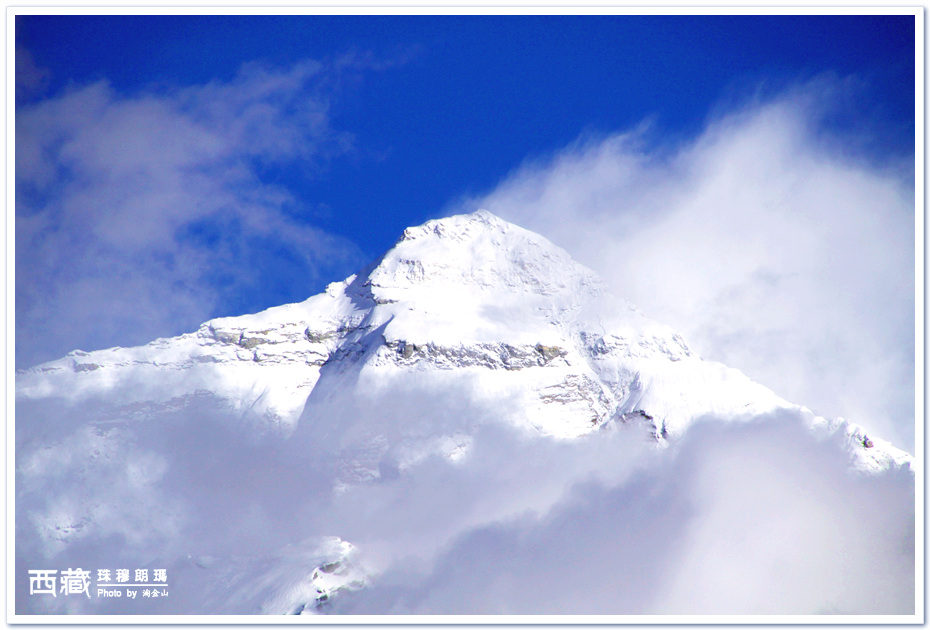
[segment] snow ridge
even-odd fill
[[[89,353],[74,351],[62,359],[28,369],[17,376],[17,397],[31,399],[62,395],[79,401],[103,396],[123,410],[145,403],[152,411],[207,392],[263,429],[293,433],[323,373],[345,373],[351,365],[359,384],[370,382],[375,389],[412,371],[429,380],[442,370],[467,375],[478,398],[505,394],[522,402],[509,416],[514,423],[560,438],[577,437],[610,423],[625,423],[639,410],[660,441],[681,435],[693,421],[707,415],[745,420],[778,409],[800,409],[733,369],[698,358],[676,332],[643,316],[633,307],[608,294],[601,279],[544,238],[481,210],[474,213],[435,220],[405,230],[398,243],[365,273],[328,286],[325,292],[300,303],[275,307],[257,314],[209,320],[193,333],[135,348],[116,348]],[[905,461],[902,454],[886,443],[855,438],[871,470],[877,461]],[[827,426],[810,412],[811,425]],[[875,459],[877,452],[893,454]]]
[[[93,411],[90,424],[63,443],[28,452],[17,461],[25,492],[41,486],[71,450],[92,449],[94,466],[128,467],[146,490],[156,488],[169,467],[159,456],[143,453],[144,472],[128,460],[136,447],[127,430],[188,411],[192,417],[221,417],[249,440],[276,448],[285,443],[294,457],[329,464],[335,476],[326,491],[336,493],[406,474],[439,461],[454,466],[468,458],[473,438],[485,426],[504,425],[532,439],[568,442],[619,431],[661,449],[681,439],[692,425],[705,420],[747,422],[784,413],[801,418],[818,440],[833,441],[848,454],[851,468],[867,474],[912,470],[913,457],[843,419],[827,420],[783,399],[737,370],[698,357],[677,333],[608,293],[602,280],[547,240],[484,211],[439,219],[406,230],[395,246],[371,266],[301,303],[278,306],[255,314],[211,319],[194,332],[136,347],[74,353],[16,374],[17,405],[59,403]],[[261,564],[261,580],[234,585],[256,612],[298,614],[325,612],[331,598],[365,587],[369,572],[348,540],[311,541]],[[99,528],[98,503],[66,510],[31,508],[30,517],[48,548],[62,549]],[[17,424],[17,444],[30,444],[42,435],[44,420]],[[261,463],[251,471],[254,484],[278,483]],[[233,566],[210,569],[231,593],[226,573],[243,572]],[[179,569],[197,576],[204,562],[194,562]]]

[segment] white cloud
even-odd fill
[[[603,275],[617,293],[641,307],[649,316],[677,327],[704,357],[737,367],[791,401],[806,405],[822,415],[848,417],[912,451],[914,444],[914,331],[915,285],[913,163],[876,165],[855,157],[857,140],[824,132],[823,114],[840,85],[825,79],[716,118],[694,141],[667,147],[653,141],[648,127],[603,138],[582,140],[553,157],[525,164],[487,195],[458,204],[455,209],[481,207],[542,234]]]
[[[178,596],[151,606],[155,613],[251,614],[304,579],[320,564],[282,570],[317,546],[320,537],[337,536],[354,544],[371,579],[358,593],[338,593],[327,612],[378,614],[462,614],[912,613],[914,605],[914,479],[909,470],[891,470],[875,477],[853,472],[841,437],[810,433],[799,414],[784,413],[740,424],[705,418],[665,449],[659,449],[634,422],[568,442],[509,427],[507,403],[480,404],[457,378],[444,388],[396,387],[359,397],[324,382],[317,401],[309,403],[295,435],[271,434],[260,439],[238,413],[209,395],[146,410],[118,408],[96,399],[76,406],[63,400],[19,401],[16,416],[32,420],[17,429],[17,559],[20,572],[39,566],[165,566]],[[139,613],[136,603],[37,599],[20,590],[21,610]],[[429,447],[431,439],[451,432],[468,436],[468,454],[454,462]],[[422,449],[425,457],[401,469],[405,446]]]
[[[188,331],[235,298],[265,282],[258,264],[276,265],[276,277],[298,279],[306,286],[315,281],[321,268],[349,268],[358,263],[356,247],[292,217],[302,208],[286,189],[261,181],[262,169],[298,160],[311,172],[329,157],[351,149],[352,137],[331,128],[326,87],[336,70],[308,60],[283,70],[247,63],[232,81],[122,95],[105,82],[74,87],[64,93],[18,108],[16,120],[16,269],[17,361],[21,366],[57,357],[79,345],[84,349],[143,343],[155,337]]]
[[[470,484],[474,464],[440,478],[446,497],[466,497],[453,506],[429,493],[428,474],[402,484],[403,502],[392,504],[398,514],[415,515],[406,522],[416,531],[424,529],[448,508],[458,515],[474,516],[473,490],[516,500],[511,509],[459,529],[428,563],[397,559],[363,591],[337,599],[334,612],[364,614],[909,614],[914,612],[913,485],[906,475],[872,478],[849,473],[842,452],[829,442],[816,442],[796,417],[782,416],[744,425],[708,422],[695,426],[673,451],[631,458],[629,434],[616,441],[602,435],[589,442],[574,443],[564,451],[545,443],[517,446],[507,441],[480,444],[488,452],[479,472],[484,483]],[[520,511],[521,498],[557,479],[562,479],[562,491],[549,494],[555,501],[541,509]],[[369,537],[379,530],[381,512],[388,510],[383,487],[368,523]],[[507,482],[508,471],[535,461],[546,461],[545,471],[530,468],[512,487]],[[597,456],[597,445],[612,451],[620,442],[625,447],[610,462]]]

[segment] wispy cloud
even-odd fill
[[[299,217],[307,208],[284,187],[265,181],[262,174],[275,167],[299,162],[310,177],[329,159],[352,149],[353,137],[332,127],[328,97],[338,76],[352,60],[335,63],[302,62],[286,69],[254,63],[245,64],[231,81],[122,94],[104,81],[82,86],[19,108],[16,119],[16,235],[17,363],[22,366],[57,357],[72,349],[135,344],[190,329],[271,277],[278,281],[310,285],[322,270],[350,268],[359,262],[357,249],[351,243],[324,232]]]
[[[827,131],[831,104],[852,88],[840,80],[823,78],[765,100],[759,99],[713,118],[698,137],[687,143],[662,144],[650,126],[606,137],[584,139],[554,156],[525,164],[487,195],[455,205],[454,211],[480,206],[545,235],[604,276],[618,294],[639,305],[648,315],[677,327],[705,357],[737,367],[783,396],[826,415],[850,417],[909,449],[914,449],[914,223],[913,162],[862,155],[860,138]]]
[[[33,56],[29,50],[17,44],[15,52],[15,74],[16,102],[23,101],[41,94],[48,86],[50,75],[48,69],[40,67],[35,61]]]

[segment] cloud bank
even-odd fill
[[[310,177],[330,158],[352,149],[352,136],[333,128],[329,111],[331,87],[352,60],[343,59],[328,65],[308,60],[285,69],[246,63],[232,80],[185,87],[154,88],[135,94],[121,94],[105,81],[73,87],[63,93],[18,107],[16,118],[16,360],[20,368],[63,355],[70,350],[145,343],[155,337],[187,331],[225,308],[255,309],[245,296],[260,283],[280,283],[269,288],[289,297],[305,297],[306,291],[294,293],[293,285],[305,287],[361,262],[357,246],[313,227],[306,220],[307,205],[284,188],[262,178],[268,168],[298,163]],[[21,50],[22,70],[17,75],[24,87],[34,88],[44,75]]]
[[[445,546],[426,572],[393,570],[370,588],[342,599],[335,610],[342,613],[459,614],[890,614],[914,610],[913,495],[907,479],[856,477],[845,470],[843,458],[831,444],[814,441],[795,418],[782,416],[744,425],[705,423],[696,427],[670,452],[586,467],[594,443],[573,445],[575,458],[548,457],[548,472],[538,476],[539,484],[559,475],[569,483],[554,505],[538,512],[528,512],[466,529]],[[455,483],[446,485],[451,494],[460,491]],[[628,449],[630,435],[622,436]],[[503,447],[496,457],[506,458]]]
[[[829,131],[831,108],[850,89],[843,82],[825,78],[718,115],[693,140],[671,145],[658,142],[649,126],[601,138],[585,138],[551,157],[525,163],[490,193],[455,204],[449,213],[481,207],[544,235],[603,276],[617,294],[630,300],[648,315],[676,327],[702,356],[740,369],[784,397],[826,416],[851,418],[912,452],[914,447],[915,280],[915,211],[912,156],[902,164],[889,157],[861,154],[862,138]]]
[[[132,613],[254,614],[270,601],[288,601],[288,590],[328,559],[314,555],[320,538],[335,535],[355,545],[369,578],[363,590],[339,593],[322,613],[354,614],[913,614],[915,599],[914,480],[909,471],[893,470],[876,477],[853,472],[839,439],[811,434],[800,417],[787,412],[737,424],[705,419],[667,449],[657,449],[636,426],[624,425],[567,442],[510,429],[493,410],[476,408],[450,391],[448,401],[460,406],[463,426],[477,422],[466,457],[455,462],[434,454],[400,471],[392,469],[402,439],[332,440],[316,445],[328,457],[308,452],[304,442],[279,438],[259,443],[224,413],[204,406],[134,423],[93,423],[99,410],[57,407],[51,400],[25,410],[60,440],[28,440],[18,447],[17,576],[39,566],[166,566],[173,594],[162,602],[121,602],[98,599],[29,597],[27,588],[18,588],[17,612]],[[379,412],[389,425],[402,427],[415,400],[390,393],[377,399]],[[331,492],[342,465],[357,465],[360,457],[381,473]],[[419,420],[441,425],[449,410],[424,397]],[[276,613],[291,613],[301,600],[293,599]]]

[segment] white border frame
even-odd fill
[[[509,6],[411,4],[402,6],[391,5],[389,0],[370,0],[365,5],[332,4],[308,6],[293,4],[266,7],[230,6],[210,1],[198,6],[149,5],[128,7],[116,4],[81,6],[74,0],[66,0],[55,6],[6,6],[6,223],[6,337],[0,345],[6,353],[5,384],[7,428],[6,497],[7,550],[6,593],[6,623],[34,625],[71,624],[111,625],[166,624],[277,625],[285,624],[318,625],[540,625],[725,625],[768,624],[864,625],[925,624],[925,424],[925,337],[924,333],[925,315],[925,124],[925,8],[912,6],[854,6],[830,5],[811,7],[721,5],[703,8],[692,2],[676,7],[617,6],[605,0],[588,0],[585,6],[540,6],[532,0],[512,0]],[[915,614],[909,615],[540,615],[355,615],[333,616],[186,615],[23,615],[14,612],[15,594],[15,421],[14,407],[15,255],[15,19],[17,15],[61,15],[83,15],[368,15],[913,15],[915,20],[915,285],[916,370],[915,397],[915,471],[916,516],[915,531]]]

